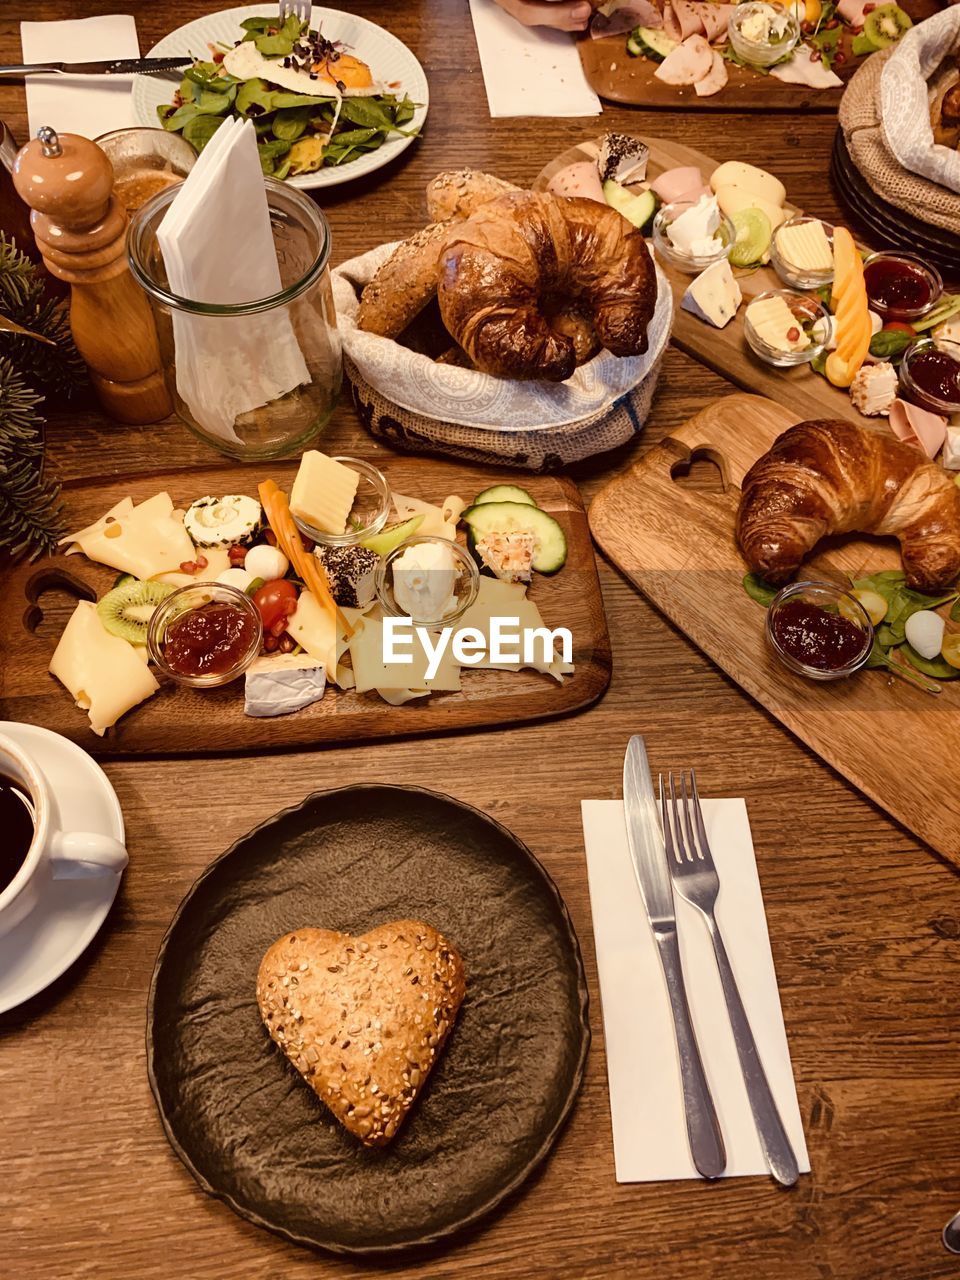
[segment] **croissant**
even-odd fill
[[[960,573],[960,490],[940,467],[925,458],[914,448],[888,436],[843,420],[812,420],[799,423],[782,434],[764,456],[754,463],[744,478],[736,528],[737,542],[751,569],[773,584],[787,580],[823,537],[855,531],[898,538],[907,585],[925,592],[937,592],[953,583]]]
[[[591,320],[598,341],[616,356],[640,355],[647,349],[647,328],[654,314],[657,292],[656,270],[641,233],[616,211],[589,199],[559,197],[545,193],[515,192],[497,198],[454,227],[441,256],[438,298],[445,326],[482,371],[506,378],[564,381],[573,374],[578,358],[571,335],[552,326],[547,317],[572,302]]]

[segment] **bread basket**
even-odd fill
[[[650,409],[672,321],[672,293],[659,268],[656,310],[648,330],[648,351],[641,356],[618,359],[605,350],[584,365],[566,383],[512,382],[468,369],[438,363],[389,339],[361,331],[357,326],[360,290],[396,247],[388,243],[341,265],[331,274],[344,352],[344,366],[358,413],[371,434],[407,451],[449,454],[464,459],[542,472],[556,469],[619,446],[641,430]]]

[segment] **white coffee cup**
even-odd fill
[[[111,836],[90,832],[65,831],[60,828],[57,810],[48,781],[33,756],[8,737],[0,735],[0,771],[20,784],[31,800],[34,817],[34,835],[24,861],[11,882],[0,894],[0,934],[5,933],[25,919],[37,903],[49,879],[78,879],[101,875],[119,875],[128,863],[128,855],[125,846]]]

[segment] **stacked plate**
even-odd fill
[[[837,128],[831,162],[831,177],[839,199],[863,229],[868,240],[879,248],[893,248],[917,253],[938,269],[947,285],[960,285],[960,236],[913,218],[885,201],[873,191],[853,162],[844,139],[842,130]]]

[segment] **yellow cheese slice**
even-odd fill
[[[489,645],[491,618],[517,618],[519,622],[517,628],[511,627],[511,633],[544,628],[545,624],[536,604],[526,598],[526,584],[512,583],[482,576],[476,600],[465,612],[457,624],[458,629],[473,627],[481,632]],[[522,659],[512,663],[492,662],[487,654],[475,665],[480,668],[517,671],[526,666],[551,675],[561,683],[564,675],[574,672],[574,664],[562,662],[559,643],[553,648],[557,656],[549,661],[544,653],[544,641],[538,640],[532,662],[524,664],[522,638],[517,647]]]
[[[442,537],[452,541],[456,539],[456,528],[460,517],[467,504],[457,495],[452,495],[446,498],[441,507],[422,500],[393,493],[393,502],[398,520],[405,520],[421,513],[425,518],[417,531],[416,536]]]
[[[775,206],[782,206],[786,200],[786,190],[782,182],[765,170],[741,161],[727,161],[718,166],[713,172],[710,178],[710,186],[716,194],[723,187],[739,187],[749,194]]]
[[[448,646],[441,659],[435,676],[428,681],[426,674],[429,661],[426,651],[414,632],[411,646],[401,648],[413,658],[412,663],[383,663],[383,623],[379,618],[365,617],[357,627],[349,645],[352,667],[358,692],[413,691],[447,692],[460,690],[460,669]]]
[[[299,597],[296,610],[288,620],[287,629],[289,633],[304,650],[324,666],[328,680],[335,683],[337,671],[337,629],[335,616],[322,606],[310,591],[304,590]]]
[[[360,477],[358,472],[316,450],[309,450],[303,454],[290,496],[289,505],[292,514],[316,530],[337,535],[343,534],[355,499]]]
[[[147,579],[171,571],[176,571],[183,562],[195,560],[197,554],[192,541],[183,526],[183,513],[175,510],[170,496],[164,491],[135,506],[130,498],[124,499],[92,525],[61,540],[60,545],[69,544],[66,554],[81,552],[92,560],[141,579]]]
[[[89,601],[80,601],[66,626],[49,665],[50,672],[65,685],[81,708],[88,711],[91,727],[100,736],[126,712],[153,694],[160,686],[133,646],[106,631],[100,621],[95,604]]]

